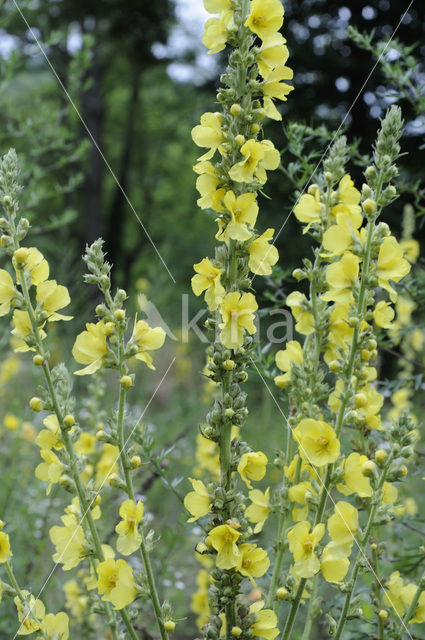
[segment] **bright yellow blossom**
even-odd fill
[[[48,278],[49,274],[49,265],[41,252],[36,247],[29,247],[25,263],[25,270],[30,276],[33,285],[37,286]],[[20,284],[20,274],[19,270],[16,270],[17,276],[17,280]]]
[[[26,344],[26,340],[32,331],[32,324],[28,312],[20,309],[15,309],[12,318],[12,323],[14,327],[11,333],[14,337],[13,339],[14,351],[19,352],[25,352],[29,350],[33,350],[33,347],[31,347]],[[47,335],[41,327],[39,331],[40,338],[43,340]]]
[[[41,600],[37,599],[26,590],[22,590],[21,593],[25,601],[22,601],[18,595],[13,599],[16,606],[18,615],[18,619],[21,625],[17,635],[28,635],[40,630],[42,622],[45,616],[45,607]]]
[[[235,349],[240,348],[243,344],[245,331],[252,335],[256,332],[256,328],[254,324],[254,313],[258,308],[254,295],[250,293],[240,293],[236,291],[232,291],[225,296],[221,304],[220,311],[222,318],[222,322],[219,326],[221,330],[220,338],[223,345],[229,349]]]
[[[301,345],[298,341],[289,341],[286,345],[285,350],[279,350],[276,354],[275,358],[277,367],[285,373],[283,375],[279,375],[274,378],[274,382],[278,387],[283,388],[287,385],[290,379],[292,364],[294,363],[301,365],[303,361],[303,353]]]
[[[60,612],[56,614],[47,614],[44,618],[41,625],[41,629],[46,635],[46,640],[68,640],[69,636],[69,620],[68,615],[64,612]]]
[[[8,272],[4,269],[0,269],[0,316],[4,316],[9,312],[12,300],[15,298],[16,294],[14,283],[12,278]]]
[[[209,580],[209,574],[205,569],[201,569],[198,573],[196,580],[198,590],[192,595],[191,606],[192,611],[198,615],[197,622],[198,629],[201,629],[206,624],[211,613],[208,594]]]
[[[273,239],[274,229],[269,228],[260,236],[255,239],[249,246],[249,267],[252,272],[257,275],[268,275],[272,273],[272,266],[278,261],[279,255],[275,246],[271,243]]]
[[[311,312],[306,310],[307,300],[305,295],[297,291],[293,291],[286,299],[286,305],[290,307],[293,315],[296,321],[295,329],[302,335],[308,335],[314,332],[314,318]]]
[[[340,545],[352,545],[354,538],[358,530],[358,512],[356,508],[346,501],[339,501],[334,508],[334,514],[328,519],[327,526],[330,537],[336,543]]]
[[[396,300],[396,291],[390,286],[390,281],[398,282],[409,273],[411,266],[407,260],[403,256],[403,250],[394,237],[391,236],[384,239],[380,246],[377,263],[377,268],[376,272],[378,277],[378,282],[381,287],[389,292],[392,300]]]
[[[241,456],[237,469],[243,481],[249,489],[253,487],[250,480],[259,481],[265,476],[268,459],[264,453],[260,451],[256,452],[253,451],[245,453]]]
[[[354,184],[349,174],[345,174],[340,181],[337,193],[338,200],[337,204],[332,207],[331,212],[332,215],[338,217],[339,213],[347,214],[350,218],[352,228],[357,229],[361,226],[363,219],[360,204],[361,194],[354,186]]]
[[[279,630],[277,627],[277,617],[273,610],[269,609],[264,609],[264,602],[260,600],[250,606],[250,613],[256,615],[256,619],[251,628],[254,637],[264,638],[267,640],[273,640],[279,634]]]
[[[131,499],[127,499],[120,506],[119,514],[122,519],[115,528],[116,533],[118,534],[117,551],[123,555],[129,555],[139,548],[142,540],[141,534],[138,530],[138,523],[142,520],[143,514],[143,504],[139,499],[137,503]]]
[[[228,191],[224,197],[223,201],[225,208],[231,213],[231,220],[227,225],[225,231],[225,239],[229,238],[241,241],[245,241],[251,238],[252,234],[251,230],[255,224],[258,214],[258,206],[255,193],[246,193],[236,196],[233,191]]]
[[[337,484],[337,489],[345,495],[349,495],[356,493],[361,497],[371,497],[373,493],[369,478],[364,473],[364,463],[368,461],[368,456],[353,452],[343,461],[343,483]]]
[[[48,429],[42,429],[37,436],[35,442],[42,449],[54,449],[58,450],[64,447],[61,437],[61,432],[57,417],[55,414],[49,414],[43,421],[43,423]]]
[[[311,464],[319,467],[333,462],[338,458],[340,450],[340,443],[333,428],[324,421],[311,419],[302,419],[293,431],[293,435],[299,446],[300,455]]]
[[[62,285],[58,285],[55,280],[46,280],[38,285],[37,288],[36,298],[38,307],[48,314],[48,321],[71,320],[74,316],[67,316],[56,312],[69,305],[71,300],[67,288]]]
[[[48,449],[41,449],[40,454],[44,461],[37,466],[35,470],[35,475],[38,479],[49,483],[49,484],[46,490],[46,495],[49,495],[53,484],[58,482],[64,470],[64,466],[54,452]]]
[[[5,563],[13,555],[10,548],[10,543],[8,534],[0,530],[0,563]]]
[[[256,180],[261,184],[265,183],[267,179],[266,170],[274,170],[280,165],[280,156],[279,152],[269,140],[262,140],[261,142],[251,139],[244,143],[240,149],[240,152],[244,159],[233,166],[229,171],[229,175],[234,182],[247,183]]]
[[[208,258],[204,258],[201,262],[193,265],[196,275],[192,276],[191,283],[192,289],[195,295],[200,296],[205,290],[205,300],[207,303],[210,310],[212,311],[216,310],[220,302],[225,294],[225,290],[220,281],[220,277],[223,272],[221,269],[216,268]]]
[[[193,522],[209,513],[212,503],[211,498],[203,482],[200,480],[189,478],[193,488],[193,490],[186,495],[184,499],[184,507],[188,510],[192,517],[188,519],[188,522]]]
[[[151,355],[147,352],[159,349],[163,346],[166,335],[164,330],[160,327],[151,328],[148,323],[142,320],[135,321],[132,337],[132,339],[137,346],[139,350],[135,357],[146,364],[150,369],[154,370],[153,361]]]
[[[260,577],[266,573],[270,565],[270,561],[266,551],[254,544],[244,543],[239,546],[239,550],[241,554],[240,564],[237,568],[238,572],[250,579],[253,584],[255,584],[254,578]]]
[[[347,556],[343,553],[341,553],[341,546],[333,542],[327,544],[323,550],[320,561],[320,569],[326,581],[333,583],[339,583],[344,579],[348,571],[350,562]]]
[[[72,350],[72,354],[74,358],[78,363],[88,365],[74,373],[77,375],[86,375],[91,374],[101,368],[104,356],[108,353],[106,338],[106,334],[105,323],[101,320],[95,324],[91,323],[86,323],[86,330],[79,334],[77,337]]]
[[[202,161],[211,159],[217,150],[222,150],[223,135],[221,127],[222,121],[222,115],[218,112],[205,112],[200,119],[200,125],[195,126],[192,130],[192,138],[197,146],[209,149],[210,150],[197,160]],[[217,20],[213,18],[212,20]]]
[[[393,309],[390,303],[383,301],[379,301],[376,306],[373,312],[373,318],[376,325],[382,328],[390,329],[395,314]]]
[[[102,600],[112,603],[115,609],[119,610],[129,605],[134,601],[137,591],[132,569],[125,561],[121,559],[116,560],[110,558],[98,564],[96,570],[98,574],[97,589],[102,596]]]
[[[87,553],[87,545],[84,532],[75,515],[71,514],[66,514],[61,517],[64,526],[54,526],[50,528],[49,533],[50,539],[56,548],[56,552],[53,556],[53,561],[62,563],[65,571],[69,570],[77,566],[81,560]]]
[[[424,622],[425,622],[425,591],[422,591],[419,597],[417,606],[416,608],[414,617],[408,622],[411,624],[415,623],[420,624]]]
[[[294,215],[301,223],[307,223],[307,227],[304,229],[303,234],[308,231],[312,224],[320,222],[322,210],[323,208],[320,202],[320,191],[317,187],[313,196],[311,193],[303,194],[294,208]]]
[[[254,489],[249,492],[249,499],[251,500],[251,504],[247,508],[245,512],[245,516],[251,523],[255,523],[254,533],[259,533],[262,529],[267,518],[271,511],[270,502],[270,488],[267,488],[265,492]]]
[[[296,524],[289,532],[287,536],[289,541],[289,547],[294,559],[294,574],[301,578],[309,578],[316,574],[320,568],[320,562],[318,558],[314,553],[315,548],[323,536],[325,531],[325,527],[323,523],[317,524],[310,533],[310,522],[303,521]]]
[[[212,164],[208,161],[200,161],[192,168],[198,175],[196,182],[196,187],[201,197],[197,201],[198,206],[203,209],[211,208],[217,212],[221,212],[223,209],[221,202],[225,194],[225,188],[218,188],[220,181]]]
[[[287,47],[285,38],[281,34],[277,32],[262,43],[257,58],[257,63],[260,74],[266,80],[275,68],[284,66],[289,56],[289,52]]]
[[[251,0],[250,7],[250,12],[245,24],[249,29],[264,41],[277,33],[283,24],[283,17],[284,11],[282,3],[278,0]]]
[[[321,297],[327,301],[334,301],[340,303],[351,302],[353,298],[352,291],[353,286],[358,277],[359,271],[359,258],[348,251],[340,260],[329,265],[326,270],[326,280],[329,286],[329,290]]]
[[[209,19],[205,22],[205,31],[201,41],[208,50],[208,54],[215,54],[221,51],[225,48],[228,35],[228,29],[225,18],[218,18],[214,17]]]
[[[19,419],[14,415],[9,413],[4,416],[3,423],[5,427],[6,428],[12,431],[17,429],[19,425]]]
[[[240,565],[241,557],[240,551],[236,543],[241,534],[235,529],[229,525],[225,524],[213,528],[209,533],[207,541],[217,551],[216,564],[219,569],[229,569],[238,567]]]

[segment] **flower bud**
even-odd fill
[[[133,381],[130,375],[125,375],[121,377],[120,381],[120,385],[126,390],[130,389],[133,385]]]
[[[235,365],[235,363],[233,360],[229,359],[228,359],[223,362],[223,367],[226,371],[230,371],[234,369]]]
[[[123,321],[125,318],[125,311],[122,309],[116,309],[114,313],[114,318],[118,321]]]
[[[245,142],[245,137],[241,134],[237,134],[239,135],[235,136],[235,141],[238,146],[242,146]]]
[[[225,416],[230,419],[234,416],[235,413],[233,409],[231,408],[227,408],[225,411]]]
[[[22,265],[26,263],[28,256],[29,252],[27,248],[23,247],[22,247],[14,251],[14,258],[16,262],[17,265]]]
[[[96,440],[102,442],[104,438],[105,434],[105,432],[101,429],[96,432]]]
[[[362,473],[366,476],[370,476],[375,472],[376,468],[376,463],[371,460],[366,460],[362,465],[362,469],[361,467]]]
[[[70,428],[75,424],[75,419],[73,415],[69,414],[67,414],[64,418],[63,422],[65,427]]]
[[[385,621],[388,617],[388,611],[384,609],[381,609],[378,614],[379,618],[383,621]]]
[[[42,411],[44,407],[44,403],[41,399],[37,397],[33,397],[30,401],[29,405],[31,409],[35,412],[40,412]]]
[[[103,304],[98,304],[95,309],[95,312],[98,317],[103,317],[107,311],[106,306]]]
[[[242,108],[239,104],[235,103],[231,105],[230,110],[231,116],[232,114],[235,118],[236,117],[242,112]]]
[[[142,463],[140,456],[136,455],[133,455],[130,460],[130,464],[133,469],[136,468],[140,467]]]
[[[33,364],[36,366],[42,366],[42,365],[44,361],[43,357],[40,355],[38,354],[33,357]]]
[[[167,632],[171,632],[174,631],[175,627],[176,626],[174,621],[170,620],[166,620],[164,623],[164,628]]]
[[[114,332],[116,327],[114,322],[113,322],[110,321],[105,324],[105,333],[108,337],[109,336]]]
[[[375,453],[375,459],[378,464],[382,464],[387,459],[388,455],[387,451],[383,449],[378,449]]]
[[[116,473],[111,473],[108,478],[108,482],[111,487],[119,488],[121,486],[121,482],[118,474]]]
[[[257,123],[253,123],[251,127],[251,133],[255,135],[255,134],[259,132],[261,128],[259,124]]]
[[[376,203],[373,199],[369,198],[368,198],[364,200],[363,205],[363,210],[366,216],[367,215],[371,215],[376,209]]]
[[[367,398],[365,394],[363,393],[356,393],[354,397],[354,403],[356,408],[366,407],[367,403]]]
[[[237,626],[233,626],[231,630],[232,635],[236,637],[238,637],[242,634],[242,630],[241,628]]]
[[[284,587],[281,587],[277,589],[276,594],[277,598],[281,600],[285,600],[289,594],[288,590]]]

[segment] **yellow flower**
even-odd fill
[[[415,263],[419,257],[420,251],[420,246],[417,240],[412,238],[410,239],[402,239],[399,244],[403,251],[405,256],[411,263]]]
[[[166,335],[164,330],[160,327],[151,328],[148,323],[142,320],[135,322],[132,337],[139,350],[135,357],[139,360],[143,361],[150,369],[154,370],[153,361],[151,355],[146,352],[156,350],[163,346]]]
[[[15,298],[16,294],[14,283],[12,278],[6,270],[0,269],[0,316],[4,316],[9,312],[12,300]]]
[[[214,18],[216,17],[208,19],[205,23],[205,31],[201,41],[208,50],[208,54],[215,54],[221,51],[225,48],[228,35],[228,30],[225,18]]]
[[[350,550],[358,530],[358,511],[350,503],[343,501],[339,501],[335,506],[333,515],[328,520],[327,525],[329,534],[332,540],[339,545],[350,545]]]
[[[294,574],[301,578],[309,578],[316,574],[320,568],[320,562],[318,558],[314,553],[315,548],[320,541],[324,534],[325,528],[323,523],[316,525],[310,534],[310,522],[303,521],[296,524],[289,532],[287,536],[289,541],[289,547],[294,559]]]
[[[250,7],[250,12],[245,24],[251,31],[260,37],[263,41],[276,34],[282,26],[284,10],[282,4],[279,0],[251,0]]]
[[[384,239],[380,246],[377,263],[377,270],[378,282],[381,287],[389,292],[392,300],[396,299],[396,293],[389,283],[390,281],[398,282],[409,273],[411,266],[407,260],[403,256],[403,250],[394,237],[391,236]]]
[[[286,299],[286,305],[290,307],[293,315],[296,321],[295,329],[302,335],[308,335],[314,332],[314,319],[313,314],[306,310],[307,300],[305,295],[297,291],[293,291]]]
[[[301,223],[307,223],[307,227],[304,229],[303,234],[308,231],[312,224],[316,223],[320,223],[322,211],[323,207],[320,202],[320,190],[316,187],[314,194],[303,194],[294,208],[294,215]]]
[[[49,484],[46,490],[46,495],[49,495],[53,484],[58,482],[64,470],[64,466],[54,452],[48,449],[41,449],[40,455],[44,461],[37,466],[35,470],[35,475],[39,480],[50,483]]]
[[[274,377],[274,381],[277,386],[281,388],[284,388],[290,380],[292,364],[295,363],[302,366],[303,360],[303,353],[301,345],[298,341],[289,341],[286,346],[285,350],[280,350],[277,352],[275,358],[277,367],[285,374]]]
[[[61,432],[57,418],[55,414],[50,414],[43,420],[43,424],[48,428],[40,431],[35,440],[36,444],[42,449],[54,449],[58,450],[64,447],[61,437]]]
[[[220,281],[220,277],[223,272],[221,269],[216,268],[208,258],[204,258],[201,262],[193,265],[196,275],[192,276],[191,283],[192,289],[195,295],[198,296],[205,291],[205,299],[210,310],[213,311],[217,309],[218,305],[225,294],[225,290]]]
[[[136,503],[132,499],[127,499],[120,506],[119,514],[122,520],[115,528],[116,533],[118,534],[117,551],[123,555],[129,555],[138,549],[140,546],[142,538],[137,526],[142,519],[143,515],[143,504],[140,500]]]
[[[352,228],[358,229],[361,225],[363,220],[360,204],[361,194],[354,186],[354,184],[349,174],[345,174],[340,181],[337,194],[338,200],[337,204],[332,207],[331,214],[338,218],[338,214],[341,213],[348,215],[351,221]]]
[[[382,496],[381,500],[383,504],[393,504],[396,502],[398,495],[398,490],[396,486],[389,482],[384,482],[382,489]]]
[[[265,492],[256,489],[249,492],[249,499],[251,500],[251,504],[246,508],[245,515],[248,520],[252,523],[255,523],[254,533],[259,533],[262,529],[267,518],[271,511],[270,502],[270,488],[267,488]]]
[[[301,456],[306,459],[311,464],[319,467],[333,462],[338,458],[340,450],[340,443],[333,428],[330,425],[323,421],[311,419],[302,419],[293,432],[294,437],[298,443]]]
[[[343,462],[343,480],[344,484],[337,484],[337,489],[345,495],[349,495],[356,493],[361,497],[371,497],[373,493],[369,478],[364,473],[364,463],[368,460],[367,456],[354,452],[349,455]]]
[[[75,567],[80,563],[81,559],[87,555],[87,547],[84,532],[75,515],[71,514],[66,514],[61,517],[64,526],[54,526],[50,528],[49,533],[50,539],[56,548],[56,552],[53,556],[54,562],[63,564],[63,569],[66,571]]]
[[[13,555],[10,548],[10,543],[8,534],[7,534],[0,530],[0,563],[5,563]]]
[[[251,238],[252,234],[250,230],[255,224],[258,214],[258,205],[256,201],[255,193],[246,193],[236,196],[233,191],[228,191],[224,197],[223,202],[226,209],[231,213],[231,220],[227,225],[225,231],[225,239],[229,238],[241,241],[245,241]]]
[[[416,608],[414,617],[408,622],[411,624],[415,623],[420,624],[424,622],[425,622],[425,591],[422,591],[419,597],[417,606]]]
[[[193,522],[209,513],[212,501],[206,488],[203,482],[200,480],[189,478],[193,488],[193,490],[186,495],[184,501],[184,507],[188,510],[192,517],[188,519],[188,522]]]
[[[386,586],[386,590],[384,596],[384,603],[389,606],[390,606],[396,611],[399,616],[403,616],[405,610],[409,605],[416,592],[416,585],[410,583],[410,584],[405,585],[403,580],[400,575],[399,571],[396,571],[391,574]]]
[[[390,303],[382,301],[379,301],[376,306],[373,312],[373,318],[376,325],[383,328],[390,328],[392,322],[394,318],[394,311]]]
[[[74,445],[76,451],[78,455],[82,455],[86,456],[95,451],[96,439],[94,435],[90,433],[86,432],[82,432],[78,439]]]
[[[28,250],[27,257],[25,263],[25,270],[30,276],[33,285],[37,286],[48,278],[49,274],[49,266],[42,253],[36,247],[30,247]],[[16,270],[17,276],[17,280],[20,284],[20,274],[19,270]]]
[[[14,415],[9,413],[4,416],[3,423],[5,427],[6,428],[10,430],[16,430],[19,425],[19,419]]]
[[[316,493],[309,481],[303,481],[291,486],[288,490],[288,499],[300,506],[293,506],[292,515],[294,521],[305,520],[308,513],[308,507],[307,496],[309,492],[312,496]]]
[[[275,246],[271,243],[273,238],[274,230],[275,229],[269,228],[260,236],[255,239],[249,246],[249,268],[254,274],[264,276],[272,273],[272,267],[278,260],[279,256],[278,251]]]
[[[264,549],[248,543],[244,543],[239,546],[239,550],[241,554],[240,564],[237,569],[239,573],[249,578],[254,585],[255,583],[254,578],[260,577],[266,573],[270,565],[270,561],[268,557],[267,553]]]
[[[30,318],[28,312],[23,310],[15,309],[12,318],[12,323],[14,327],[11,333],[14,337],[13,342],[15,352],[25,352],[29,350],[33,350],[33,347],[31,347],[26,344],[26,340],[32,332],[32,327]],[[39,332],[41,339],[46,338],[46,334],[40,327]]]
[[[256,619],[251,628],[253,636],[263,638],[267,640],[273,640],[279,634],[279,630],[277,627],[277,617],[273,610],[269,609],[264,609],[264,601],[258,601],[250,606],[250,613],[256,615]]]
[[[241,554],[236,543],[241,534],[235,529],[229,525],[225,524],[226,525],[220,525],[212,529],[209,533],[207,541],[217,552],[216,563],[217,567],[221,569],[229,569],[238,567],[241,560]]]
[[[291,80],[293,77],[293,70],[286,66],[279,66],[269,73],[267,79],[262,82],[261,87],[264,97],[264,107],[266,115],[270,118],[278,121],[282,120],[282,116],[277,110],[274,104],[273,100],[278,99],[286,102],[288,94],[295,88],[282,81],[287,80]]]
[[[264,140],[258,142],[252,138],[244,143],[240,149],[240,152],[244,159],[233,166],[229,171],[229,175],[234,182],[247,183],[257,180],[260,184],[264,184],[267,179],[266,170],[274,170],[280,165],[280,156],[279,152],[269,140]]]
[[[95,323],[86,323],[86,330],[79,334],[77,337],[72,350],[72,354],[77,363],[89,365],[75,372],[75,375],[86,375],[91,374],[101,368],[104,356],[108,353],[105,325],[103,321]]]
[[[338,583],[342,581],[348,572],[350,562],[347,556],[341,550],[341,546],[334,542],[330,542],[324,547],[320,561],[320,569],[326,581],[333,583]]]
[[[207,471],[215,477],[219,477],[220,473],[220,466],[217,445],[212,441],[207,439],[200,433],[198,433],[196,439],[196,450],[195,455],[196,461],[199,465],[199,467],[196,471],[196,475],[201,475],[202,471]]]
[[[222,115],[218,112],[205,112],[200,119],[200,125],[195,126],[192,130],[192,138],[196,145],[203,148],[209,148],[208,152],[201,156],[198,160],[202,161],[211,159],[217,150],[222,150],[223,135],[221,127],[222,121]],[[218,20],[214,18],[210,20]]]
[[[57,285],[56,280],[46,280],[37,286],[36,300],[39,308],[48,313],[48,321],[71,320],[74,316],[67,316],[57,313],[57,311],[69,305],[71,300],[67,288],[61,285]]]
[[[115,609],[119,610],[129,605],[134,601],[137,591],[136,585],[131,567],[123,560],[106,559],[105,561],[99,563],[96,569],[98,574],[97,589],[102,596],[102,600],[112,603]]]
[[[205,569],[201,569],[198,573],[196,581],[199,590],[192,595],[191,608],[194,613],[198,614],[197,623],[198,628],[201,629],[206,624],[211,613],[208,594],[209,580],[209,574]]]
[[[16,635],[28,635],[40,630],[42,622],[45,616],[45,607],[41,600],[37,599],[26,590],[22,590],[21,593],[24,598],[23,603],[18,595],[13,599],[17,609],[18,617],[21,626]]]
[[[275,33],[264,41],[258,52],[257,61],[258,68],[260,73],[264,79],[267,79],[271,73],[275,68],[284,66],[289,56],[289,52],[284,37],[279,33]]]
[[[196,187],[201,197],[197,201],[198,206],[203,209],[212,208],[214,211],[219,212],[223,211],[223,206],[221,202],[225,194],[225,188],[217,188],[220,183],[220,181],[212,164],[208,161],[200,161],[192,168],[199,175],[196,181]]]
[[[252,335],[256,332],[256,328],[254,324],[254,312],[259,308],[253,294],[234,291],[227,294],[224,298],[221,304],[220,311],[223,321],[219,326],[221,330],[220,339],[223,345],[229,349],[235,349],[240,348],[243,344],[245,331]]]
[[[266,467],[268,460],[265,454],[261,451],[253,452],[244,453],[241,457],[237,469],[243,481],[248,488],[252,488],[250,480],[259,481],[265,476],[266,471]]]
[[[329,290],[321,297],[327,301],[333,301],[341,303],[351,302],[353,298],[352,293],[352,288],[358,277],[359,271],[359,258],[353,254],[348,252],[339,260],[329,265],[326,270],[326,280],[329,286]]]
[[[41,629],[47,636],[46,640],[68,640],[69,636],[69,620],[68,615],[64,612],[60,612],[56,614],[47,614],[44,618],[41,625]]]

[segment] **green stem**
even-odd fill
[[[124,425],[124,415],[126,394],[127,390],[122,386],[120,386],[117,429],[118,437],[120,461],[124,476],[128,496],[135,502],[135,497],[130,470],[130,466],[125,448]],[[151,598],[160,635],[163,640],[168,640],[168,634],[164,626],[160,602],[150,559],[143,531],[141,531],[141,535],[140,554],[144,565]],[[120,371],[120,375],[125,375],[125,369],[121,363]],[[123,354],[121,349],[120,357],[123,362]]]
[[[315,598],[316,600],[316,594],[318,583],[318,578],[319,574],[317,572],[313,579],[312,589],[311,591],[305,624],[301,640],[309,640],[313,621],[314,619],[314,608],[316,605]]]
[[[282,640],[289,640],[295,620],[299,606],[304,590],[307,581],[306,578],[301,578],[297,589],[296,594],[291,606],[289,613],[281,639]]]
[[[5,564],[5,567],[9,578],[18,596],[21,601],[24,601],[25,599],[21,590],[14,574],[12,566],[9,560],[7,560]]]
[[[335,634],[333,640],[339,640],[343,631],[346,621],[350,605],[358,574],[365,555],[365,550],[368,543],[375,520],[376,512],[379,506],[381,500],[382,488],[384,483],[391,463],[393,458],[392,452],[388,457],[385,466],[383,470],[373,499],[374,501],[371,507],[366,527],[359,543],[359,549],[357,554],[355,563],[349,583],[349,587],[345,599],[343,607]]]

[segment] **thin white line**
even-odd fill
[[[33,30],[29,24],[17,3],[16,0],[12,0],[15,6],[28,29],[34,39],[42,54],[59,84],[84,127],[91,140],[111,174],[113,178],[143,230],[148,239],[175,285],[176,281],[144,225],[110,165],[75,104],[73,100],[55,69]]]
[[[325,157],[352,110],[362,93],[365,87],[395,36],[404,18],[413,4],[414,0],[411,1],[393,32],[390,38],[376,61],[359,91],[340,124],[332,139],[329,143],[303,188],[293,207],[285,219],[274,238],[269,248],[261,261],[260,266],[266,259],[271,247],[275,245],[277,239],[291,216],[301,197],[305,192],[317,170]],[[255,277],[255,273],[251,280],[251,285]]]
[[[341,512],[338,512],[340,516],[357,546],[361,555],[364,559],[380,587],[386,595],[402,625],[411,639],[413,639],[403,619],[397,612],[390,596],[374,570],[357,539],[352,532],[349,526]],[[287,416],[284,413],[274,395],[253,359],[250,358],[251,361],[278,409],[285,420],[292,433],[293,429],[289,423]],[[334,500],[326,486],[301,443],[297,442],[298,446],[302,451],[311,466],[314,470],[319,481],[333,505],[336,508],[336,504]],[[356,562],[355,558],[352,562]]]
[[[169,372],[177,357],[174,357],[168,367],[160,381],[151,396],[143,411],[124,443],[123,448],[119,450],[119,453],[110,467],[108,472],[97,490],[96,494],[91,501],[86,510],[78,522],[78,526],[80,526],[90,508],[97,497],[99,495],[102,488],[109,477],[111,471],[120,457],[121,452],[124,450],[129,440],[145,414],[151,403]],[[46,587],[50,579],[60,562],[68,547],[76,534],[76,530],[75,530],[49,574],[45,580],[35,600],[39,599],[40,596]],[[22,621],[12,640],[15,640],[19,633],[23,625]],[[34,607],[34,604],[29,610],[28,615],[30,615]]]

